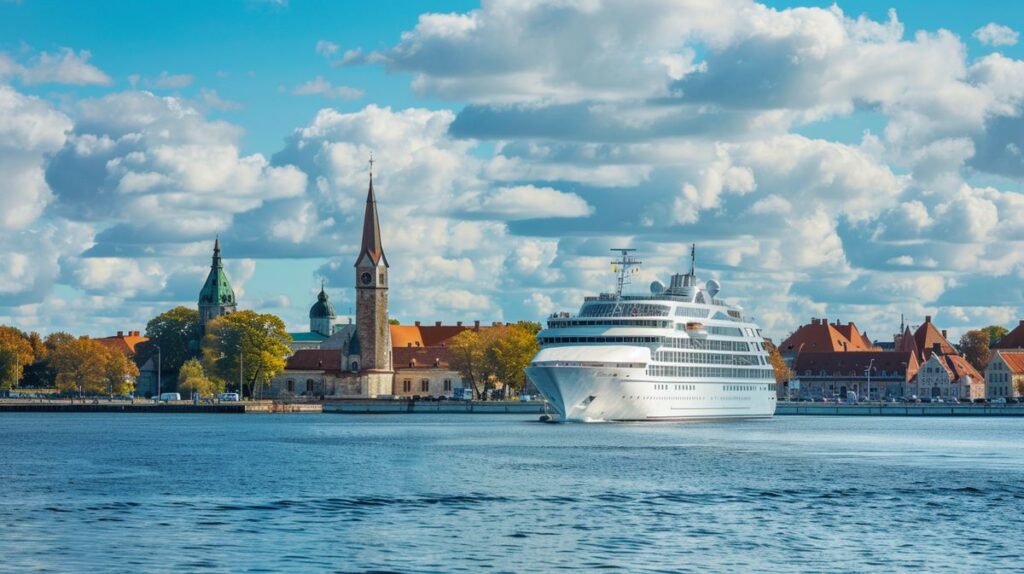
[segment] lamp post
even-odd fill
[[[162,355],[162,351],[159,345],[153,344],[157,351],[157,363],[156,367],[157,375],[157,394],[156,396],[158,401],[160,400],[161,390],[162,390],[161,383],[161,371]]]
[[[870,401],[870,389],[871,375],[871,371],[873,367],[873,363],[874,359],[870,359],[868,367],[865,369],[866,377],[866,385],[867,387],[865,399],[866,401]]]

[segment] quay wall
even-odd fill
[[[88,402],[50,401],[22,402],[18,401],[0,401],[0,413],[9,412],[71,412],[128,413],[206,413],[210,414],[283,413],[322,413],[322,404],[298,404],[276,403],[269,401],[231,402],[211,404],[195,404],[188,402],[155,403],[151,402],[106,402],[92,403]]]
[[[942,404],[862,404],[855,405],[837,404],[792,403],[779,402],[775,414],[779,416],[801,415],[814,416],[893,416],[897,417],[914,416],[960,417],[967,416],[996,417],[1024,417],[1024,405],[991,405],[969,404],[958,405]]]
[[[435,402],[423,401],[393,401],[358,400],[360,401],[328,401],[323,404],[323,413],[350,414],[385,413],[456,413],[479,414],[544,414],[544,402],[494,401],[478,402],[444,401]]]

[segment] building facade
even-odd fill
[[[1024,351],[1014,351],[999,349],[994,352],[985,370],[986,387],[984,396],[989,399],[1002,398],[1021,397],[1024,389]]]
[[[985,397],[985,379],[975,368],[960,355],[932,353],[919,370],[911,385],[912,390],[911,394],[917,397],[941,398],[945,400],[955,399],[960,400],[971,400]]]

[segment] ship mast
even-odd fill
[[[617,300],[621,300],[624,285],[629,284],[629,269],[633,267],[638,267],[643,263],[637,258],[629,253],[636,251],[636,249],[618,248],[614,248],[610,250],[619,254],[619,258],[612,261],[613,269],[617,271],[617,281],[615,295]]]

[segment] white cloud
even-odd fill
[[[1019,37],[1019,33],[1009,27],[991,22],[974,31],[973,35],[982,45],[997,46],[1011,46],[1017,44]]]
[[[325,40],[318,40],[315,47],[316,53],[326,57],[330,57],[337,53],[340,47],[335,43]]]
[[[160,89],[180,89],[190,86],[194,81],[194,76],[189,74],[170,74],[166,71],[162,71],[157,78],[150,80],[145,80],[145,85]]]
[[[76,52],[68,48],[64,48],[55,53],[41,52],[24,65],[17,65],[4,55],[0,55],[0,79],[5,75],[17,75],[23,84],[28,85],[44,84],[97,85],[107,86],[113,83],[112,79],[100,69],[88,62],[92,54],[86,50]]]
[[[548,187],[537,187],[529,185],[511,187],[503,187],[478,195],[473,195],[466,198],[468,212],[489,214],[498,218],[511,220],[522,219],[564,217],[586,217],[594,211],[578,194],[564,192]]]
[[[364,91],[346,86],[335,86],[321,76],[317,76],[316,78],[305,83],[295,87],[292,91],[293,95],[306,96],[318,95],[331,99],[335,99],[352,100],[361,98],[364,94]]]

